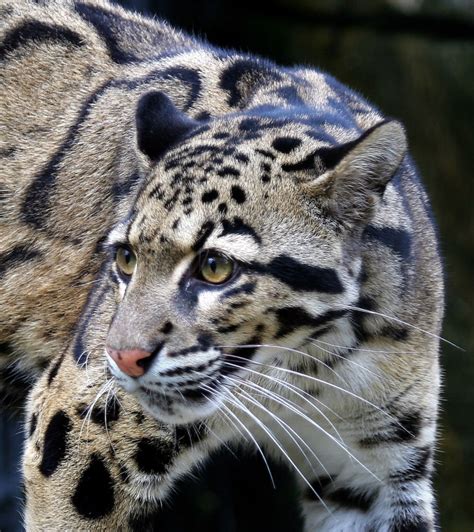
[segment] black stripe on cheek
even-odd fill
[[[243,346],[248,345],[253,347],[238,347],[232,350],[229,354],[247,359],[251,359],[252,357],[259,348],[262,339],[258,336],[254,336],[247,341],[242,343]],[[224,365],[221,370],[221,375],[225,376],[236,372],[240,368],[227,365]],[[245,360],[236,359],[230,356],[228,362],[232,363],[233,365],[241,367],[245,367],[247,363]],[[225,358],[225,352],[224,355]]]
[[[38,417],[36,413],[33,413],[30,420],[29,427],[28,436],[30,439],[33,435],[36,429],[37,425]]]
[[[350,510],[358,510],[365,513],[369,511],[378,496],[378,489],[371,492],[367,491],[361,491],[351,488],[340,488],[327,495],[327,500],[338,505]]]
[[[279,324],[279,328],[275,335],[276,338],[280,338],[289,334],[302,327],[317,327],[326,325],[326,324],[344,316],[347,312],[343,310],[330,310],[319,316],[313,316],[307,312],[303,307],[285,307],[276,310],[275,313]]]
[[[19,266],[24,263],[31,261],[42,255],[39,251],[26,246],[17,246],[12,249],[6,253],[0,254],[0,280],[4,273],[8,271],[8,269],[14,267]]]
[[[280,255],[266,265],[264,264],[255,262],[251,264],[252,268],[259,273],[271,275],[280,281],[286,284],[296,291],[318,292],[330,294],[340,294],[344,292],[344,288],[337,273],[334,269],[304,264],[287,255]]]
[[[46,430],[45,434],[42,461],[39,466],[40,472],[47,477],[51,476],[57,469],[66,455],[68,434],[72,428],[72,424],[70,419],[64,411],[58,411],[51,419]]]
[[[96,290],[92,290],[89,294],[85,307],[86,310],[81,317],[74,337],[72,352],[73,357],[77,364],[81,368],[85,368],[88,358],[88,351],[85,345],[85,338],[89,324],[95,317],[94,313],[105,298],[110,289],[109,285]]]
[[[6,55],[29,43],[39,44],[44,42],[71,45],[75,47],[82,47],[85,43],[79,34],[66,27],[59,26],[51,24],[47,24],[37,21],[28,21],[17,27],[7,34],[0,48],[0,60],[4,59]]]
[[[244,191],[241,187],[235,185],[231,187],[231,196],[234,201],[238,204],[243,204],[246,200],[246,195]]]

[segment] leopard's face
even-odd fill
[[[111,253],[110,274],[115,281],[117,308],[107,336],[107,357],[111,372],[125,389],[134,395],[153,416],[166,422],[187,423],[210,415],[227,400],[231,401],[236,384],[274,364],[290,367],[297,351],[312,338],[337,327],[349,304],[358,299],[360,259],[344,242],[350,240],[336,223],[323,213],[316,197],[311,197],[305,184],[305,164],[315,164],[311,178],[318,179],[314,152],[324,146],[289,124],[277,135],[255,125],[248,134],[248,121],[235,119],[202,132],[170,151],[154,169],[151,177],[139,195],[130,218],[115,229],[109,238]]]

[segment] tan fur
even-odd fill
[[[251,430],[270,453],[281,454],[255,416],[272,424],[306,481],[299,477],[302,492],[326,472],[319,462],[308,469],[297,442],[321,454],[334,478],[322,500],[334,511],[326,514],[321,502],[302,497],[307,530],[388,530],[421,523],[431,530],[434,525],[430,479],[439,389],[438,347],[443,307],[442,273],[426,195],[408,158],[404,128],[396,121],[385,121],[376,109],[326,75],[309,69],[283,69],[262,60],[216,50],[168,27],[100,1],[82,2],[83,16],[70,1],[32,2],[25,0],[4,4],[1,97],[0,256],[0,305],[0,391],[9,394],[11,373],[32,380],[43,371],[27,403],[30,436],[25,447],[24,469],[27,492],[26,520],[27,530],[133,530],[133,520],[153,514],[172,490],[174,481],[202,459],[223,440],[234,441],[239,435],[220,414],[222,407],[242,431]],[[203,249],[218,249],[239,263],[240,276],[229,288],[194,290],[193,265],[200,253],[195,244],[207,223],[213,222]],[[156,160],[140,144],[141,135],[150,136],[149,150],[167,140],[140,125],[139,106],[152,94],[164,94],[174,123],[190,125],[189,136],[171,140]],[[165,346],[139,385],[106,359],[105,348],[154,351],[161,341]],[[81,488],[92,460],[103,462],[108,480],[97,516]],[[307,396],[328,406],[328,412],[311,411],[311,420],[331,435],[332,441],[288,413],[288,400],[303,410]],[[178,397],[192,382],[198,367],[216,395],[205,405]],[[128,282],[121,279],[112,253],[123,244],[136,251],[138,267]],[[258,343],[249,366],[225,375],[230,349]],[[145,472],[139,471],[137,453],[150,442],[167,455]],[[89,20],[99,9],[108,13],[107,30],[115,34],[112,45]],[[182,425],[213,429],[189,446],[179,434]],[[261,399],[265,412],[244,393],[260,389],[279,394],[283,403],[268,395]],[[355,454],[350,461],[335,441],[338,430]],[[118,405],[115,419],[95,420],[113,401]],[[395,483],[418,467],[420,476],[402,489]],[[26,32],[28,20],[43,28],[35,39]],[[294,432],[284,431],[272,414],[285,418]],[[225,295],[245,283],[253,286],[236,295]],[[207,192],[216,190],[219,200],[203,201]],[[241,63],[248,69],[242,76],[231,69]],[[321,332],[317,319],[324,318],[329,330]],[[242,412],[235,398],[247,402],[248,412]],[[332,150],[344,149],[332,166]],[[55,419],[63,420],[62,430],[54,432]],[[413,507],[406,516],[398,504]],[[161,388],[153,395],[153,377]],[[357,496],[337,500],[348,491]],[[358,507],[361,492],[368,500]],[[172,322],[172,333],[162,332]]]

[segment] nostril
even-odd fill
[[[164,346],[164,342],[160,342],[151,353],[149,357],[145,358],[143,358],[137,361],[137,365],[142,368],[145,372],[147,372],[155,359]]]
[[[140,361],[145,360],[151,356],[151,352],[140,349],[132,349],[118,350],[106,346],[107,353],[116,364],[122,372],[132,377],[138,377],[143,375],[145,371],[140,365]]]

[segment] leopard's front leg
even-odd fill
[[[433,442],[412,440],[407,436],[406,441],[396,442],[389,444],[373,442],[375,448],[355,450],[356,445],[352,446],[352,451],[357,454],[358,459],[368,467],[365,471],[354,460],[348,461],[335,473],[330,476],[323,474],[312,479],[312,489],[302,489],[302,506],[305,519],[305,532],[323,531],[329,532],[430,532],[436,529],[434,510],[434,498],[431,482]]]
[[[101,364],[80,369],[68,352],[55,361],[34,388],[28,403],[27,434],[23,462],[26,496],[25,527],[29,531],[84,530],[147,530],[147,524],[156,518],[160,508],[160,501],[166,498],[176,476],[186,472],[213,445],[207,441],[205,431],[196,427],[190,430],[167,426],[144,414],[139,404],[130,396],[112,388],[114,381],[105,379],[105,367]]]

